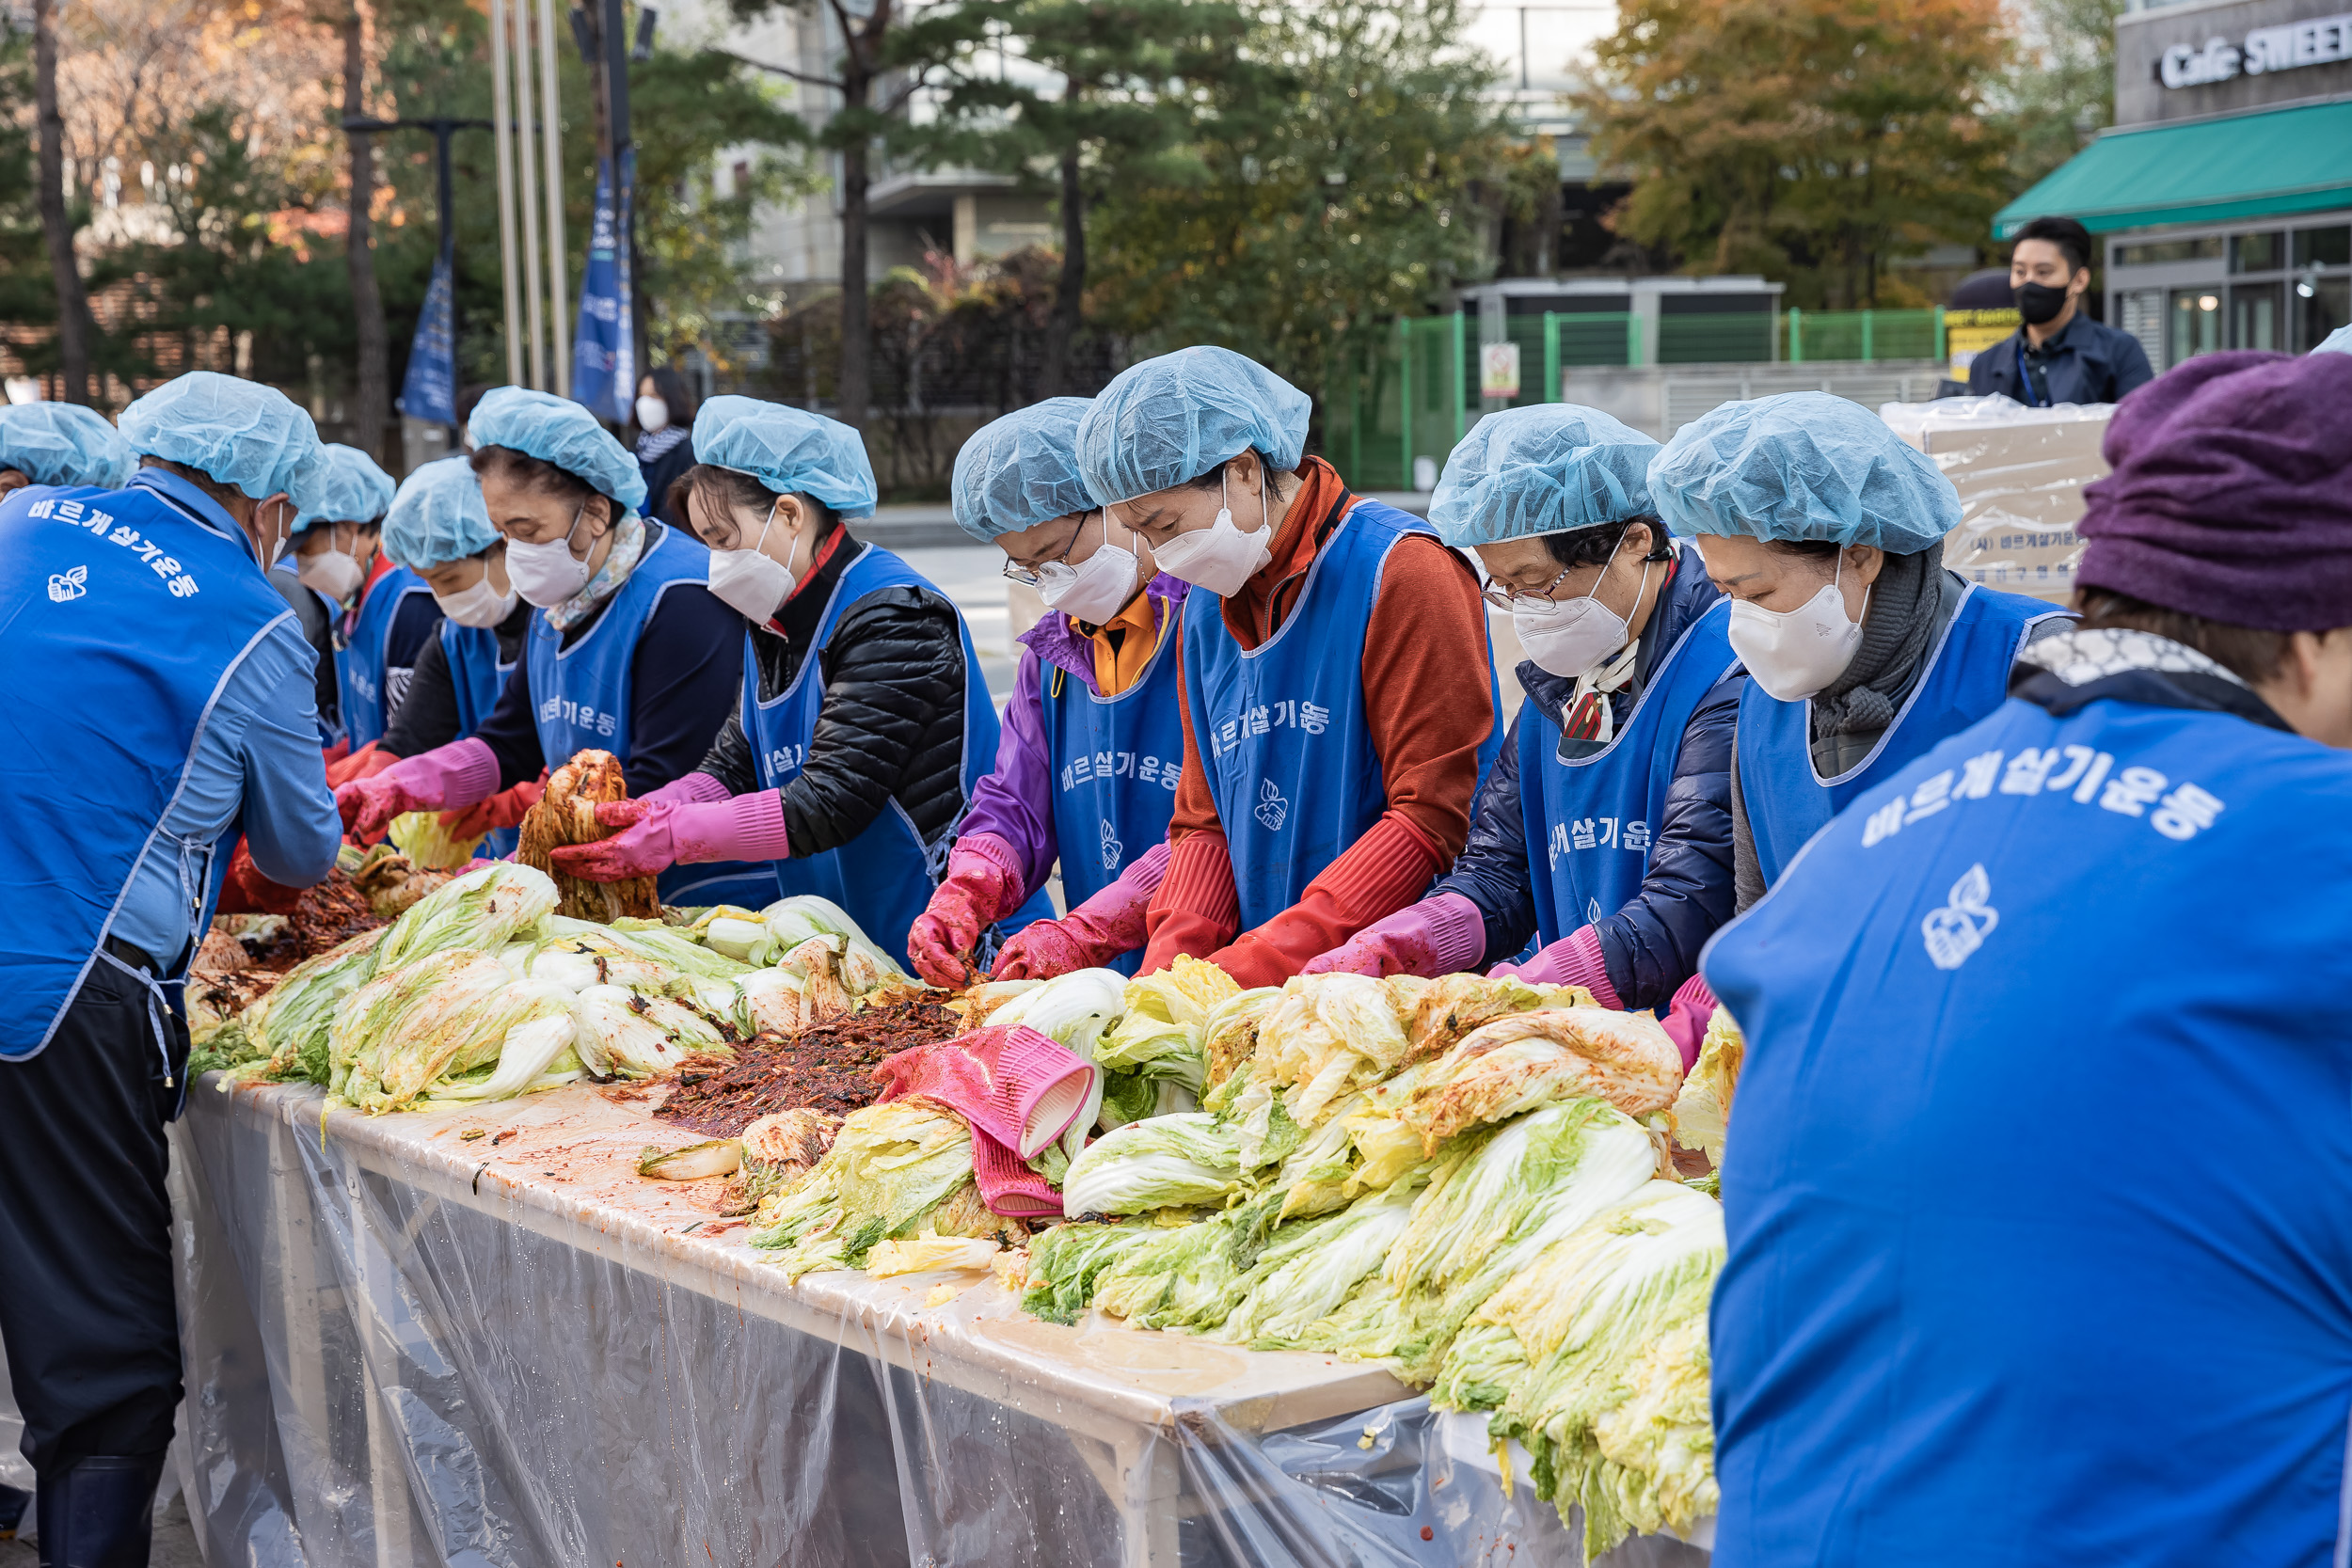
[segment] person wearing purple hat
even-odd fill
[[[2352,965],[2352,356],[2229,353],[2196,358],[2121,403],[2105,443],[2113,472],[2089,489],[2075,626],[2025,649],[2006,705],[1853,802],[1706,953],[1704,976],[1746,1032],[1747,1057],[1721,1177],[1729,1244],[1711,1315],[1721,1567],[2049,1561],[2318,1564],[2344,1561],[2352,1362],[2352,1057],[2340,1019]]]

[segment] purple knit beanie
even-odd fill
[[[2231,625],[2278,631],[2321,630],[2352,626],[2352,356],[2230,352],[2193,358],[2130,394],[2117,407],[2103,445],[2113,472],[2089,486],[2079,532],[2088,543],[2075,578],[2079,586],[2115,591],[2159,606]]]

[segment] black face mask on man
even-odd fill
[[[2067,289],[2036,282],[2026,282],[2013,288],[2014,299],[2022,319],[2026,325],[2041,325],[2056,319],[2065,308],[2069,295]]]

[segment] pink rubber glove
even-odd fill
[[[908,953],[921,977],[942,988],[958,989],[970,984],[975,976],[969,959],[982,928],[1018,907],[1024,893],[1018,859],[1011,846],[993,833],[974,833],[959,839],[951,849],[946,875],[908,934]]]
[[[1301,974],[1349,973],[1379,977],[1402,974],[1432,978],[1464,970],[1483,954],[1486,939],[1483,915],[1474,903],[1463,895],[1449,892],[1432,895],[1366,927],[1346,942],[1307,962]]]
[[[1589,990],[1599,1006],[1613,1010],[1626,1010],[1609,977],[1596,931],[1589,924],[1570,935],[1537,951],[1524,966],[1501,964],[1488,971],[1489,977],[1514,976],[1528,984],[1576,985]]]
[[[1674,995],[1663,1026],[1677,1046],[1686,1075],[1698,1059],[1706,1033],[1720,1004],[1702,976],[1693,974]]]
[[[778,790],[766,790],[713,800],[684,799],[658,791],[644,798],[602,803],[596,809],[599,825],[625,830],[596,844],[568,846],[553,850],[550,859],[556,870],[589,880],[612,881],[655,874],[675,863],[725,861],[763,862],[788,859],[789,850]]]
[[[485,741],[469,737],[395,763],[370,777],[349,781],[335,789],[336,802],[347,833],[364,846],[381,839],[394,817],[414,810],[440,811],[474,805],[497,791],[501,773],[495,754]]]
[[[993,979],[1048,979],[1084,968],[1098,967],[1147,942],[1147,910],[1167,871],[1171,850],[1164,840],[1130,865],[1115,880],[1058,920],[1034,922],[1009,940],[999,953],[992,974]]]

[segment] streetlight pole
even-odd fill
[[[421,319],[419,341],[424,341],[434,310],[434,293],[445,293],[447,315],[446,335],[452,372],[448,392],[453,409],[455,388],[454,363],[457,325],[454,283],[454,214],[451,140],[458,130],[494,128],[494,122],[448,117],[388,120],[354,115],[343,119],[342,128],[349,134],[375,134],[399,130],[424,130],[434,135],[436,145],[437,244],[435,289],[429,290],[424,319]],[[420,351],[412,345],[412,375],[420,373],[414,363]],[[419,419],[423,416],[405,406],[403,413]]]

